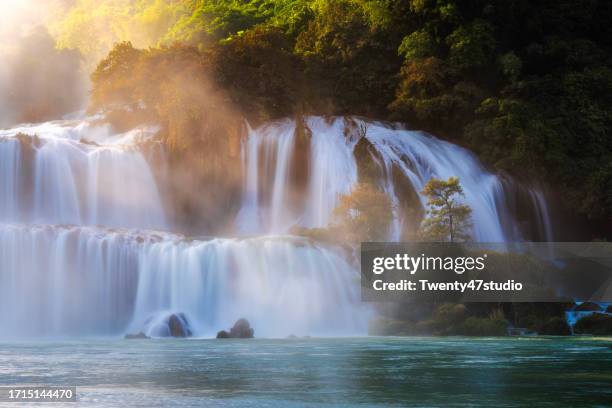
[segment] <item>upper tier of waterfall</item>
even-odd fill
[[[100,225],[111,227],[166,229],[167,225],[155,179],[142,152],[131,144],[137,136],[150,133],[150,129],[140,129],[121,135],[113,135],[107,126],[94,126],[90,121],[60,121],[39,125],[27,125],[0,132],[0,222],[51,224]]]
[[[393,169],[399,170],[417,194],[431,177],[446,179],[452,176],[459,177],[465,193],[465,201],[473,210],[473,238],[481,242],[501,242],[525,239],[518,231],[506,204],[507,198],[500,177],[486,170],[474,154],[463,148],[418,131],[412,131],[375,122],[365,122],[359,119],[308,117],[304,122],[310,137],[306,145],[299,146],[296,140],[296,121],[286,120],[266,124],[256,129],[249,129],[249,135],[244,144],[245,187],[242,208],[237,219],[238,230],[248,233],[272,233],[285,232],[295,225],[311,228],[326,227],[341,195],[349,193],[358,181],[358,166],[354,151],[359,139],[364,138],[375,148],[376,157],[370,157],[382,170],[381,186],[389,195],[394,206],[395,219],[389,235],[389,240],[399,240],[405,216],[402,212],[401,199],[396,192]],[[306,191],[301,201],[296,200],[295,186],[291,176],[293,162],[300,149],[306,149],[308,172]],[[532,210],[537,220],[547,226],[546,236],[536,238],[550,240],[552,235],[546,204],[540,192],[533,192]],[[419,194],[421,206],[425,206],[425,198]]]
[[[102,117],[94,116],[78,119],[69,119],[52,121],[41,123],[23,124],[7,129],[0,129],[0,138],[9,138],[14,137],[20,134],[25,135],[36,136],[43,139],[62,139],[85,142],[89,144],[123,146],[133,145],[139,141],[146,140],[155,134],[160,128],[156,126],[142,126],[123,133],[114,131],[112,126],[108,123],[103,121]]]
[[[245,143],[244,152],[245,183],[243,204],[237,219],[237,225],[240,232],[253,234],[264,233],[287,232],[291,226],[298,225],[311,228],[329,226],[331,212],[337,205],[341,195],[350,193],[358,178],[356,162],[352,150],[357,141],[343,136],[342,121],[338,120],[328,126],[322,119],[314,118],[307,123],[311,132],[308,155],[302,158],[309,169],[306,192],[303,196],[304,202],[296,203],[293,196],[295,187],[290,177],[291,165],[300,146],[296,146],[296,122],[288,120],[267,124],[255,130],[251,129]]]
[[[552,240],[552,230],[545,199],[538,189],[529,189],[529,206],[539,232],[538,236],[523,236],[507,204],[508,196],[500,177],[488,171],[470,151],[423,133],[359,119],[308,117],[305,121],[307,140],[297,140],[296,121],[288,120],[269,123],[250,130],[243,147],[244,191],[240,210],[236,217],[236,229],[239,233],[252,234],[287,233],[291,227],[323,228],[329,225],[332,212],[342,195],[349,194],[358,181],[358,163],[354,150],[361,139],[367,140],[374,152],[369,158],[382,170],[380,184],[394,204],[394,222],[389,233],[389,240],[400,240],[406,217],[403,199],[397,191],[397,173],[418,193],[431,177],[444,178],[458,176],[465,192],[465,201],[473,210],[473,238],[482,242],[500,242],[525,239]],[[111,127],[94,119],[57,121],[34,125],[24,125],[0,132],[0,222],[63,224],[171,230],[175,227],[168,222],[152,170],[137,142],[155,133],[155,127],[145,127],[121,134],[113,133]],[[425,198],[415,193],[420,200],[420,206],[425,207]],[[295,179],[296,169],[302,172],[300,181]]]

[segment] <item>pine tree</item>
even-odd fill
[[[427,204],[428,206],[427,214],[421,225],[420,233],[420,237],[425,240],[431,241],[454,242],[465,241],[470,240],[471,218],[472,209],[469,206],[460,202],[459,198],[465,195],[457,177],[451,177],[446,181],[434,178],[430,179],[421,193],[428,198]]]

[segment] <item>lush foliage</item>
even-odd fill
[[[601,313],[594,313],[594,314],[581,318],[576,324],[574,329],[576,333],[581,334],[604,335],[612,335],[612,316]]]
[[[369,335],[452,335],[477,336],[507,336],[508,321],[499,307],[494,307],[484,315],[477,314],[469,310],[464,304],[443,303],[424,313],[415,319],[378,318],[370,322]]]
[[[463,190],[457,177],[451,177],[446,181],[433,178],[428,181],[421,193],[428,199],[427,203],[428,207],[426,218],[422,222],[420,235],[424,240],[456,242],[465,241],[470,239],[471,220],[471,211],[470,207],[460,202],[460,197],[463,196]]]
[[[612,118],[611,22],[612,8],[603,0],[567,0],[542,2],[478,0],[253,0],[99,1],[79,0],[55,31],[63,45],[105,48],[112,41],[131,38],[137,46],[169,45],[147,53],[175,57],[177,48],[168,46],[177,41],[194,47],[181,57],[205,62],[211,85],[228,92],[225,100],[254,120],[305,113],[366,115],[380,119],[398,120],[454,140],[475,150],[490,165],[526,178],[542,179],[562,193],[564,206],[609,226],[612,215],[612,139],[609,134]],[[118,65],[113,76],[119,87],[133,76]],[[102,107],[119,102],[117,98],[99,97],[93,106]],[[94,95],[102,87],[116,87],[94,75]],[[111,27],[109,37],[94,34],[102,27]]]
[[[612,209],[612,173],[609,166],[612,150],[612,139],[608,136],[612,117],[608,107],[611,101],[612,73],[610,66],[610,21],[612,10],[605,1],[563,1],[534,3],[520,0],[500,2],[478,1],[412,1],[412,11],[420,21],[412,32],[405,37],[399,49],[405,58],[395,100],[390,107],[397,118],[458,140],[479,152],[481,157],[496,167],[528,177],[544,178],[555,183],[565,195],[567,205],[591,217],[600,217],[609,221]]]
[[[140,48],[159,44],[167,33],[190,8],[188,1],[142,0],[75,0],[70,8],[62,13],[59,18],[50,23],[50,30],[55,36],[59,47],[78,49],[87,59],[91,65],[104,56],[115,43],[129,40]]]
[[[387,240],[393,215],[392,214],[392,206],[390,200],[386,194],[371,183],[359,183],[351,193],[341,197],[340,202],[333,215],[334,221],[334,226],[341,235],[343,240],[350,242],[383,241]]]

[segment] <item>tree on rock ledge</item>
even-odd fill
[[[422,239],[429,241],[456,242],[465,241],[471,239],[470,230],[472,225],[471,220],[471,215],[472,211],[469,206],[460,202],[459,198],[464,195],[463,190],[457,177],[451,177],[446,181],[434,178],[430,179],[421,193],[428,198],[427,203],[428,207],[426,218],[423,220],[419,234]]]

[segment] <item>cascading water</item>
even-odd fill
[[[354,333],[363,328],[365,315],[354,310],[359,294],[358,287],[350,283],[354,280],[354,269],[338,254],[298,238],[273,238],[190,240],[172,234],[118,230],[108,230],[88,227],[24,226],[4,225],[0,230],[0,324],[4,334],[35,335],[105,335],[144,330],[151,335],[159,334],[154,324],[158,317],[171,313],[184,313],[195,335],[211,335],[221,328],[230,326],[240,316],[248,316],[260,336],[285,336],[289,333],[305,334]]]
[[[430,177],[459,176],[466,193],[465,201],[473,208],[474,236],[481,241],[504,241],[518,238],[511,215],[505,207],[506,198],[499,178],[487,171],[469,151],[421,133],[395,129],[382,124],[337,118],[330,120],[314,117],[306,119],[301,134],[295,122],[287,119],[250,130],[243,149],[245,184],[241,210],[236,218],[236,230],[257,237],[190,240],[175,234],[150,230],[171,231],[152,171],[136,142],[154,133],[156,128],[143,128],[119,135],[95,120],[58,121],[0,131],[0,324],[3,336],[66,335],[113,335],[142,331],[154,336],[168,334],[167,316],[174,314],[184,317],[194,335],[209,335],[232,324],[238,317],[248,317],[259,336],[285,336],[289,334],[337,334],[364,333],[368,312],[360,305],[357,268],[342,251],[299,238],[283,235],[293,226],[326,227],[341,196],[350,192],[358,181],[358,162],[355,156],[356,145],[365,137],[377,155],[371,157],[383,171],[382,186],[396,205],[404,200],[395,189],[394,170],[398,170],[418,193]],[[531,200],[542,229],[551,232],[544,196],[534,190]],[[390,239],[399,239],[405,215],[398,204]]]
[[[154,178],[145,159],[141,153],[129,145],[117,143],[102,146],[73,140],[80,132],[72,127],[53,123],[49,126],[25,127],[0,133],[0,188],[3,194],[0,198],[0,221],[47,224],[101,225],[115,227],[166,229],[164,214]],[[26,129],[39,132],[28,135],[20,132]],[[49,133],[43,133],[48,127]],[[84,127],[79,123],[76,127]]]
[[[221,327],[230,327],[238,316],[247,316],[260,335],[269,336],[285,336],[289,333],[308,334],[357,334],[365,327],[365,309],[359,306],[359,287],[355,283],[355,269],[340,254],[302,239],[291,237],[261,237],[245,239],[214,239],[206,241],[178,242],[172,238],[145,246],[140,254],[139,284],[134,316],[134,329],[144,326],[153,334],[147,323],[152,311],[164,310],[184,312],[196,333],[212,334]]]
[[[466,203],[472,210],[474,240],[482,242],[503,242],[514,239],[503,227],[502,219],[509,217],[502,186],[498,177],[486,171],[475,156],[470,152],[460,147],[419,132],[393,129],[377,124],[368,125],[366,137],[374,146],[383,158],[386,174],[390,174],[392,165],[396,165],[409,180],[416,191],[421,191],[429,179],[433,177],[444,179],[454,176],[458,177],[464,190]],[[422,206],[426,205],[426,199],[420,195]]]
[[[296,122],[287,120],[270,124],[256,130],[249,129],[249,136],[246,142],[245,157],[246,181],[243,205],[237,220],[238,230],[243,233],[285,233],[294,225],[312,228],[328,227],[331,212],[337,205],[341,195],[350,193],[353,186],[357,181],[357,166],[353,156],[352,150],[357,140],[352,141],[342,136],[341,121],[328,126],[322,118],[313,118],[306,123],[311,133],[309,154],[307,159],[310,166],[307,188],[301,207],[297,208],[291,200],[293,187],[290,177],[290,167],[295,148]],[[264,181],[269,181],[271,188],[264,188]],[[264,193],[268,193],[268,197],[263,197]]]
[[[260,336],[285,336],[289,334],[338,334],[363,333],[366,321],[359,305],[355,268],[337,251],[295,237],[268,237],[244,239],[189,240],[166,232],[148,232],[140,229],[168,229],[155,180],[144,156],[133,142],[152,131],[143,129],[115,136],[107,126],[98,126],[86,120],[52,122],[40,125],[28,125],[0,132],[0,265],[0,324],[3,336],[117,335],[130,331],[144,331],[151,335],[165,335],[164,318],[174,313],[184,316],[194,335],[209,335],[229,326],[239,317],[248,317]],[[277,197],[275,210],[281,213],[284,197]]]
[[[505,226],[513,224],[507,207],[505,193],[499,177],[487,171],[474,155],[465,149],[423,133],[390,127],[380,123],[365,122],[358,119],[335,118],[328,120],[318,117],[310,117],[304,122],[311,133],[309,162],[310,166],[310,176],[304,206],[298,209],[282,199],[290,196],[292,186],[288,175],[289,169],[288,163],[293,154],[291,141],[295,136],[296,123],[288,120],[266,125],[259,129],[251,130],[246,143],[245,166],[248,171],[242,210],[237,222],[239,230],[251,233],[272,233],[285,232],[295,225],[311,228],[328,226],[331,212],[337,206],[340,195],[349,193],[357,182],[357,165],[354,150],[360,138],[365,137],[380,157],[385,177],[381,184],[395,206],[395,220],[390,232],[390,240],[399,240],[404,216],[399,208],[400,199],[396,194],[392,177],[394,166],[398,168],[416,192],[421,191],[428,180],[433,177],[445,179],[452,176],[458,176],[465,192],[465,201],[473,210],[473,237],[478,242],[503,242],[522,239],[516,230]],[[542,225],[550,225],[545,201],[540,192],[534,191],[533,207]],[[264,182],[273,186],[267,193],[273,197],[272,202],[261,196]],[[264,176],[256,173],[259,168],[269,168]],[[425,207],[425,198],[420,195],[421,204]],[[549,227],[547,238],[552,239]],[[282,216],[283,222],[279,222],[277,218]],[[251,223],[256,218],[259,222]]]
[[[533,205],[536,210],[536,214],[538,222],[538,227],[540,231],[540,235],[544,237],[546,241],[553,241],[553,235],[554,237],[548,206],[545,199],[544,195],[540,189],[536,190],[530,190],[530,194],[533,200]]]

